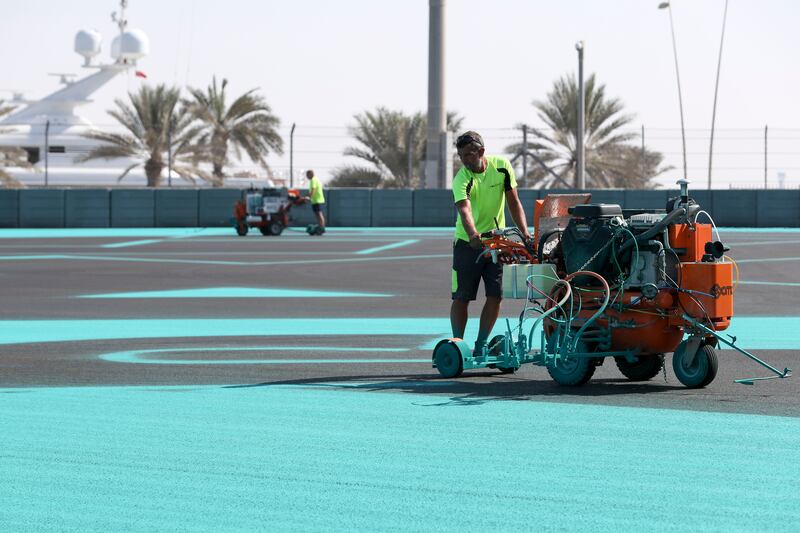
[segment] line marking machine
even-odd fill
[[[492,337],[485,352],[474,356],[471,348],[463,339],[453,338],[438,341],[432,356],[432,364],[444,378],[458,377],[465,369],[492,368],[510,374],[526,363],[545,367],[554,381],[563,386],[585,385],[607,357],[613,357],[620,372],[631,381],[646,381],[656,376],[664,366],[665,354],[671,352],[675,377],[688,388],[702,388],[713,382],[718,370],[717,346],[724,343],[772,372],[769,376],[738,379],[737,383],[753,385],[758,380],[790,377],[790,368],[781,371],[736,345],[737,337],[720,334],[730,325],[739,270],[720,239],[712,218],[688,194],[688,180],[680,179],[680,196],[668,200],[665,210],[623,209],[614,204],[590,204],[591,194],[552,194],[535,202],[533,243],[525,244],[518,228],[497,229],[483,234],[483,256],[503,265],[503,297],[525,301],[516,326],[506,319],[506,333]],[[533,348],[535,331],[541,324],[537,348]],[[711,224],[696,222],[704,214]]]

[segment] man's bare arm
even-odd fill
[[[464,228],[470,240],[470,244],[473,248],[480,249],[482,246],[479,235],[475,226],[471,211],[471,202],[467,199],[456,202],[456,207]]]

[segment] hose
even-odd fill
[[[536,319],[530,330],[527,349],[529,352],[532,347],[532,340],[535,329],[540,322],[558,309],[562,309],[563,304],[572,297],[572,289],[570,285],[566,280],[561,279],[555,282],[554,287],[555,289],[555,285],[563,284],[566,289],[564,297],[553,306]]]
[[[584,324],[575,335],[573,343],[571,347],[571,351],[574,351],[581,336],[588,326],[594,322],[605,311],[610,299],[610,289],[608,283],[603,276],[591,271],[578,271],[567,276],[563,281],[568,281],[579,275],[588,275],[600,280],[604,288],[605,296],[605,301],[601,306]]]
[[[697,224],[697,219],[701,214],[705,214],[711,223],[717,237],[717,241],[721,241],[720,235],[717,227],[713,219],[709,213],[705,210],[701,210],[696,213],[692,223]]]
[[[673,210],[663,219],[646,231],[632,239],[625,242],[618,250],[617,255],[621,254],[629,248],[636,241],[648,240],[678,219],[686,214],[686,209],[682,207]]]

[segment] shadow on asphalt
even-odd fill
[[[649,395],[687,389],[686,387],[659,382],[657,377],[648,382],[631,382],[625,379],[595,379],[583,386],[573,387],[561,386],[550,380],[535,380],[508,375],[500,375],[494,372],[472,373],[456,379],[432,378],[428,375],[409,376],[400,378],[396,376],[356,375],[327,378],[301,379],[225,386],[224,388],[242,388],[284,386],[295,386],[369,392],[394,392],[443,396],[449,397],[448,403],[478,403],[489,400],[527,400],[544,398],[579,401],[583,398],[614,397],[624,397],[632,395]]]

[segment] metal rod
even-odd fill
[[[676,43],[673,20],[670,2],[662,2],[658,7],[662,9],[666,8],[669,13],[670,25],[676,73],[679,101],[679,105],[681,124],[683,163],[683,177],[688,180],[688,174],[685,129],[683,108],[682,101],[682,95],[678,64],[678,59]]]
[[[712,335],[720,341],[743,354],[752,360],[763,366],[776,374],[777,377],[784,378],[791,376],[791,369],[787,368],[782,371],[779,370],[745,350],[738,347],[734,344],[736,337],[733,342],[729,341],[713,330],[707,327],[698,321],[686,314],[683,314],[683,319],[694,326],[708,334]],[[756,379],[764,379],[762,378],[747,378],[739,381],[748,381]]]
[[[522,174],[522,179],[526,181],[527,175],[527,153],[528,149],[527,132],[527,125],[523,124],[522,129],[523,136],[522,153],[522,167],[523,171]]]
[[[717,101],[721,64],[724,38],[728,4],[728,0],[726,0],[724,11],[721,37],[720,44],[716,77],[714,97],[712,112],[712,117],[710,137],[709,157],[708,176],[708,189],[711,189],[712,177],[712,168],[713,146],[715,126],[715,121]]]
[[[408,124],[407,141],[407,183],[408,187],[412,187],[413,163],[413,149],[412,145],[413,137],[413,125],[411,119]]]
[[[172,149],[172,116],[170,115],[169,119],[167,136],[168,148],[168,187],[172,187]]]
[[[584,140],[585,117],[585,92],[583,76],[583,65],[584,45],[584,41],[578,41],[575,46],[578,52],[578,87],[577,110],[577,138],[576,140],[577,162],[576,187],[581,190],[585,189],[585,161]]]
[[[641,127],[641,138],[642,142],[641,146],[642,152],[642,165],[641,163],[642,171],[642,184],[646,178],[646,160],[645,137],[645,128],[643,124]]]
[[[768,169],[768,125],[765,125],[764,132],[764,180],[765,190],[767,189]]]
[[[44,153],[45,161],[45,187],[48,187],[49,181],[49,138],[50,120],[48,119],[45,126],[45,142],[44,147],[45,155]]]
[[[294,177],[293,170],[293,139],[296,123],[292,123],[292,126],[290,132],[290,169],[289,184],[290,188],[293,188],[293,175]]]

